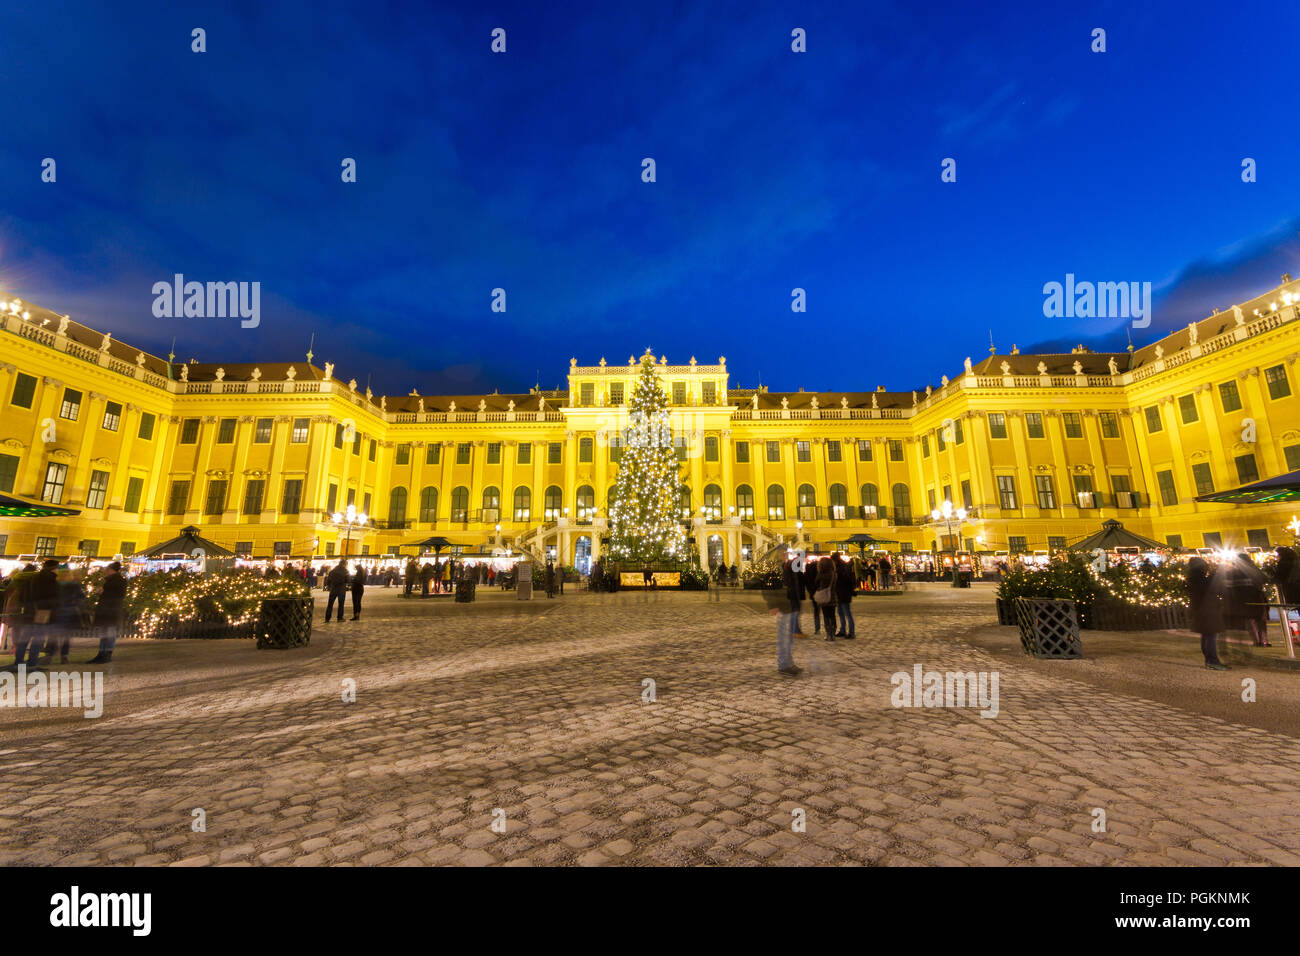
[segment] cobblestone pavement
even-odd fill
[[[121,648],[107,678],[111,696],[101,719],[27,724],[0,744],[0,863],[13,864],[842,864],[1300,864],[1300,816],[1295,811],[1300,740],[1089,685],[1040,662],[999,659],[961,638],[992,619],[991,595],[938,589],[856,601],[858,641],[796,641],[802,675],[790,679],[775,672],[774,620],[753,595],[575,595],[523,604],[495,595],[470,606],[372,592],[362,622],[318,626],[310,653],[251,651],[232,642],[136,643]],[[894,708],[890,675],[916,665],[943,671],[1000,671],[1000,713],[986,720],[974,709]],[[111,694],[116,683],[162,655],[175,658],[165,690]],[[226,679],[177,680],[198,659],[239,658]],[[1202,693],[1240,694],[1240,672],[1231,671]],[[356,680],[356,703],[342,701],[343,681]],[[190,828],[196,807],[206,814],[206,833]],[[1105,811],[1106,832],[1094,832],[1094,809]],[[641,699],[646,678],[655,681],[656,701]],[[500,808],[506,832],[491,829]],[[793,830],[802,809],[807,831]]]

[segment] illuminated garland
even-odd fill
[[[137,576],[129,579],[123,605],[126,617],[134,621],[133,632],[140,637],[151,637],[180,623],[205,623],[235,628],[251,623],[257,618],[261,601],[268,598],[302,596],[306,591],[306,582],[293,576],[268,578],[249,570],[224,571],[201,574],[182,569],[175,569],[164,573]],[[102,573],[91,577],[92,599],[96,600],[102,584]]]

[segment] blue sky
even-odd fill
[[[576,4],[554,3],[57,3],[0,10],[4,135],[0,142],[0,287],[154,352],[215,361],[300,360],[314,331],[316,360],[387,393],[513,391],[562,383],[569,360],[622,362],[650,346],[673,362],[728,360],[735,385],[838,390],[921,388],[987,354],[990,328],[997,346],[1123,347],[1123,320],[1044,319],[1042,285],[1071,273],[1095,281],[1152,281],[1155,323],[1136,342],[1242,300],[1300,271],[1294,67],[1285,45],[1300,23],[1300,6],[1280,3],[1001,3],[854,3]],[[179,272],[192,279],[260,281],[262,324],[153,318],[151,286]],[[342,158],[357,159],[358,182],[340,182]],[[790,312],[792,288],[807,290],[807,314]],[[191,28],[207,30],[207,53],[191,53]],[[57,160],[57,183],[41,183],[41,160]],[[1241,182],[1242,158],[1257,160],[1258,182]],[[793,28],[806,29],[808,53],[790,51]],[[940,182],[943,158],[957,159],[957,182]],[[490,52],[494,27],[507,30],[507,53]],[[641,182],[642,158],[656,159],[657,183]],[[507,313],[490,311],[493,288],[507,290]],[[1107,52],[1090,52],[1093,28],[1107,30]]]

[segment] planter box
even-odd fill
[[[1079,623],[1075,601],[1037,598],[1018,598],[1015,603],[1022,646],[1026,653],[1038,658],[1061,659],[1075,659],[1083,657],[1079,633]]]
[[[155,627],[151,633],[146,634],[141,631],[139,619],[130,619],[123,624],[122,637],[146,637],[152,639],[253,639],[256,635],[256,620],[251,620],[239,625],[232,625],[222,622],[186,621],[165,621]]]
[[[1091,608],[1091,626],[1096,629],[1116,631],[1181,629],[1187,627],[1188,608],[1180,606],[1158,607],[1146,607],[1109,601],[1096,601]]]
[[[273,647],[282,649],[309,644],[312,623],[314,602],[310,596],[298,597],[272,598],[262,600],[256,624],[257,648]]]

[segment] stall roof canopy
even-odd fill
[[[1121,547],[1136,547],[1146,550],[1170,550],[1169,546],[1124,529],[1121,523],[1113,519],[1108,519],[1103,524],[1101,530],[1070,546],[1069,551],[1088,552],[1098,549],[1109,551]]]
[[[413,543],[409,546],[424,548],[431,548],[438,552],[446,548],[452,547],[456,544],[441,536],[433,536],[422,541]]]
[[[234,552],[222,547],[199,535],[200,528],[193,526],[186,526],[179,536],[136,553],[136,557],[155,558],[170,554],[182,553],[187,556],[191,556],[194,550],[202,550],[206,558],[234,557]]]
[[[74,516],[80,514],[80,510],[64,508],[43,502],[31,501],[5,494],[0,494],[0,516],[7,517],[59,517]]]
[[[1246,504],[1255,503],[1264,503],[1300,499],[1300,470],[1288,473],[1233,489],[1211,493],[1197,497],[1196,501]]]

